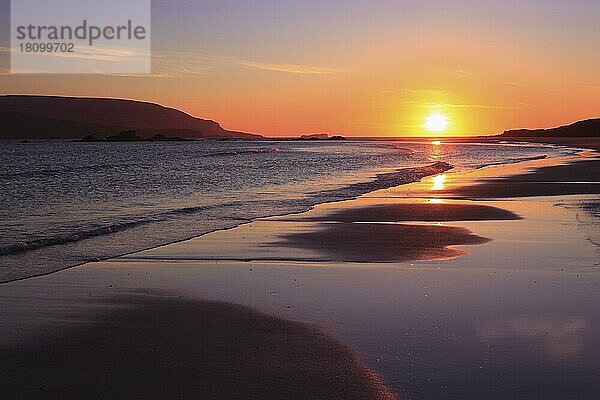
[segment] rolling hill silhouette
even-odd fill
[[[508,130],[497,137],[511,138],[528,137],[600,137],[600,118],[596,118],[594,119],[583,120],[571,124],[554,128],[544,129],[526,129]]]
[[[130,100],[106,98],[86,98],[47,96],[9,95],[0,97],[0,139],[78,139],[88,135],[105,137],[122,130],[135,130],[140,136],[149,137],[160,133],[168,137],[181,136],[189,138],[260,138],[260,135],[225,130],[216,122],[195,117],[176,109],[166,107],[153,103]]]

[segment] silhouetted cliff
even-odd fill
[[[57,138],[78,139],[88,135],[106,137],[119,131],[133,129],[143,136],[161,134],[167,137],[184,135],[190,138],[257,138],[261,136],[245,133],[225,130],[217,122],[194,117],[179,110],[152,103],[128,100],[104,98],[85,98],[42,96],[0,96],[0,139],[17,138],[31,138],[46,139]]]
[[[600,118],[595,118],[576,122],[572,124],[555,128],[543,129],[528,129],[508,130],[497,137],[511,138],[528,137],[600,137]]]

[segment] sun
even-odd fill
[[[424,126],[428,131],[433,132],[441,132],[445,131],[448,127],[449,123],[448,118],[442,114],[436,113],[428,116],[426,119]]]

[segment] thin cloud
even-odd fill
[[[178,73],[198,73],[204,75],[215,69],[220,64],[233,64],[268,71],[298,74],[331,74],[343,72],[337,69],[326,67],[310,65],[286,63],[275,63],[264,61],[252,60],[241,58],[202,53],[172,52],[166,53],[155,53],[153,57],[166,65],[171,65],[171,69],[180,71]],[[182,60],[186,61],[183,66],[181,64]]]
[[[522,108],[520,107],[504,106],[486,105],[482,105],[462,104],[443,104],[442,107],[453,108],[469,108],[486,109],[507,110],[518,110]]]
[[[91,47],[80,47],[76,48],[76,51],[67,53],[58,51],[59,52],[39,52],[35,54],[36,56],[55,57],[78,59],[109,61],[123,61],[133,57],[147,57],[151,54],[131,50],[124,48],[108,47],[95,46]],[[0,47],[0,53],[10,53],[19,50],[8,47]]]
[[[408,101],[404,101],[400,104],[408,104],[417,106],[419,108],[436,108],[434,107],[443,108],[463,108],[484,109],[507,110],[518,110],[522,107],[504,106],[489,105],[467,104],[439,103],[430,102]]]
[[[249,67],[270,71],[283,72],[297,74],[331,74],[336,73],[341,71],[334,69],[315,66],[294,64],[285,64],[267,63],[257,62],[251,61],[239,60],[239,64]]]
[[[170,78],[188,76],[208,76],[218,69],[219,65],[230,64],[267,71],[307,75],[322,75],[343,72],[333,68],[310,65],[266,62],[211,54],[186,52],[153,52],[152,54],[153,74],[138,74],[104,73],[102,75],[125,77]],[[61,53],[39,53],[49,57],[56,57],[119,63],[125,61],[130,61],[131,57],[139,58],[149,56],[147,54],[126,49],[94,46],[93,48],[85,48],[77,49],[77,52],[65,54]],[[0,52],[12,52],[10,47],[0,47]]]
[[[462,69],[456,69],[452,71],[454,72],[454,73],[462,75],[472,75],[473,73],[473,72],[468,70]]]
[[[132,58],[142,59],[150,56],[150,54],[137,51],[132,51],[131,49],[111,47],[94,46],[92,47],[85,47],[77,48],[73,53],[57,52],[42,52],[36,53],[36,57],[43,57],[43,59],[53,59],[66,60],[63,62],[68,62],[68,60],[78,60],[104,62],[108,62],[115,64],[127,62],[131,62]],[[39,69],[27,69],[19,68],[18,73],[37,74],[43,74],[48,72],[43,68]],[[0,53],[7,53],[18,50],[6,47],[0,47]],[[0,70],[0,75],[9,75],[10,71],[6,71]],[[100,75],[112,75],[114,74],[99,72]]]

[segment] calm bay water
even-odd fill
[[[468,169],[547,156],[551,157],[573,152],[569,149],[539,145],[432,144],[383,141],[304,142],[292,141],[212,141],[157,143],[75,143],[60,141],[28,143],[1,141],[2,156],[0,163],[0,260],[0,282],[51,272],[87,261],[101,259],[188,238],[218,229],[228,228],[258,217],[304,211],[318,203],[351,198],[381,186],[376,174],[411,167],[404,173],[387,177],[385,185],[397,185],[418,179],[422,167],[441,161],[451,164],[455,169]]]

